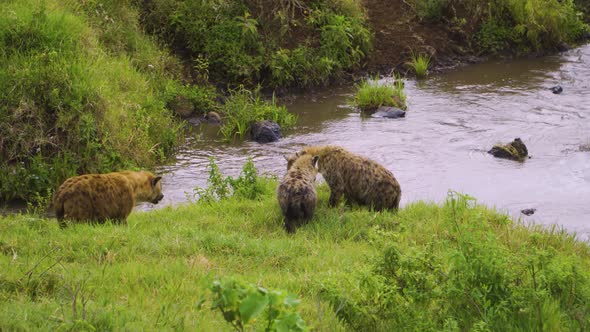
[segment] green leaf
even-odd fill
[[[265,295],[258,292],[252,292],[240,303],[239,310],[243,323],[246,324],[254,317],[262,312],[268,303],[268,299]]]

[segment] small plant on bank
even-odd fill
[[[403,82],[397,78],[393,84],[381,83],[377,77],[371,80],[366,79],[356,86],[357,91],[353,101],[354,105],[364,112],[372,112],[383,106],[392,106],[406,110],[406,96],[403,90]]]
[[[415,74],[418,78],[425,78],[428,74],[428,69],[430,65],[430,57],[423,54],[418,54],[412,53],[410,60],[406,64],[413,70]]]
[[[283,128],[288,128],[295,125],[297,117],[289,112],[286,107],[277,105],[274,95],[270,102],[262,99],[258,90],[250,91],[242,87],[235,90],[232,90],[223,107],[223,111],[226,116],[224,123],[220,130],[225,140],[229,141],[236,137],[240,138],[244,138],[249,131],[252,124],[258,121],[269,120],[276,122]]]
[[[224,177],[215,161],[214,157],[209,157],[209,177],[207,183],[209,185],[205,188],[199,187],[194,188],[192,194],[186,193],[189,200],[195,200],[199,202],[205,202],[210,203],[226,199],[232,196],[252,200],[256,199],[265,193],[266,183],[270,178],[263,176],[259,176],[258,171],[250,157],[243,166],[242,171],[238,177],[234,178],[230,176]]]
[[[265,332],[282,331],[307,331],[308,329],[304,321],[296,310],[299,302],[295,297],[279,290],[271,290],[251,284],[246,284],[233,279],[227,279],[222,281],[214,281],[210,288],[213,296],[213,300],[211,310],[218,310],[222,313],[225,320],[232,326],[235,331],[245,331],[247,326],[257,326],[259,331],[263,328]],[[199,307],[201,307],[204,301],[200,302]]]

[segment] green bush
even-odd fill
[[[274,2],[256,1],[245,2],[223,0],[217,1],[201,1],[151,0],[144,7],[144,25],[147,30],[157,35],[175,50],[192,60],[201,59],[207,61],[209,77],[214,81],[227,83],[231,86],[243,84],[251,87],[260,84],[276,87],[304,86],[321,84],[347,70],[358,66],[368,53],[371,46],[371,37],[358,3],[354,0],[305,2],[301,1],[278,1]]]
[[[564,1],[551,0],[547,1],[537,0],[497,0],[494,4],[489,6],[489,15],[482,25],[475,38],[476,42],[482,50],[492,54],[509,51],[520,53],[556,48],[560,43],[571,43],[577,41],[588,27],[583,22],[578,14],[574,2],[570,0]]]
[[[213,157],[209,157],[209,175],[206,188],[197,187],[193,189],[192,195],[187,193],[189,201],[195,200],[199,202],[203,202],[210,203],[232,197],[254,200],[258,198],[262,195],[268,193],[266,190],[270,177],[262,177],[258,175],[258,172],[251,158],[243,165],[241,174],[236,178],[229,176],[224,178]]]
[[[406,98],[403,88],[403,82],[399,78],[392,84],[380,83],[377,76],[376,78],[372,80],[366,79],[356,86],[356,92],[353,103],[357,107],[364,112],[372,112],[382,106],[391,106],[400,108],[405,110],[406,106],[405,102]]]
[[[341,292],[336,285],[328,283],[324,296],[331,301],[339,316],[352,327],[381,331],[404,329],[412,331],[482,331],[583,330],[590,325],[590,276],[587,259],[588,247],[577,247],[574,237],[563,231],[536,228],[531,232],[514,226],[510,220],[485,212],[475,205],[475,199],[451,192],[442,212],[444,219],[428,237],[418,238],[409,234],[421,231],[409,228],[397,235],[390,232],[378,232],[373,238],[384,247],[382,252],[375,260],[372,268],[358,272],[351,282],[358,285],[354,292]]]
[[[231,91],[223,106],[223,111],[225,118],[220,131],[223,136],[226,140],[231,140],[236,137],[243,138],[247,135],[252,125],[258,121],[271,120],[277,123],[284,129],[294,126],[297,120],[296,116],[288,112],[287,107],[277,105],[274,96],[270,102],[263,100],[258,90],[250,91],[241,87]]]

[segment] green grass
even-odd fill
[[[375,79],[366,79],[356,85],[356,93],[353,102],[354,105],[364,112],[372,112],[382,106],[393,106],[406,110],[406,96],[403,90],[403,82],[399,78],[392,84],[380,83],[376,77]]]
[[[469,197],[452,194],[443,206],[417,201],[395,213],[376,213],[360,207],[327,207],[328,188],[319,186],[319,206],[311,222],[290,236],[285,232],[275,195],[277,183],[274,179],[257,178],[255,182],[260,191],[251,199],[235,196],[219,201],[209,201],[130,215],[127,225],[75,225],[61,230],[55,220],[26,215],[3,217],[0,224],[0,330],[23,330],[88,329],[92,326],[98,330],[232,330],[217,310],[211,310],[213,295],[208,291],[214,280],[230,277],[271,289],[284,290],[302,299],[297,309],[307,326],[319,331],[364,330],[388,331],[402,329],[421,331],[447,330],[451,331],[508,329],[527,331],[542,327],[546,330],[579,330],[590,325],[590,247],[557,228],[528,227],[511,221],[508,217],[474,203]],[[260,321],[252,326],[261,330]]]
[[[150,167],[170,154],[179,142],[180,125],[165,106],[164,86],[170,81],[178,78],[179,64],[148,37],[143,35],[137,24],[137,11],[124,11],[113,3],[92,8],[92,2],[85,2],[84,6],[76,6],[72,3],[52,0],[42,1],[5,1],[0,4],[0,11],[7,14],[0,24],[0,100],[0,175],[0,199],[30,199],[55,187],[68,176],[86,172],[102,172],[131,167]]]
[[[423,78],[427,76],[428,74],[428,69],[430,65],[430,57],[422,54],[414,54],[414,52],[411,56],[410,60],[407,64],[414,72],[417,78]]]

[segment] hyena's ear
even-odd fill
[[[289,157],[285,155],[282,155],[285,160],[288,161],[289,161]]]
[[[157,184],[162,178],[161,176],[158,176],[153,179],[151,185],[152,183],[152,187],[155,187]]]
[[[314,156],[312,159],[312,164],[314,168],[318,168],[318,166],[319,156]]]

